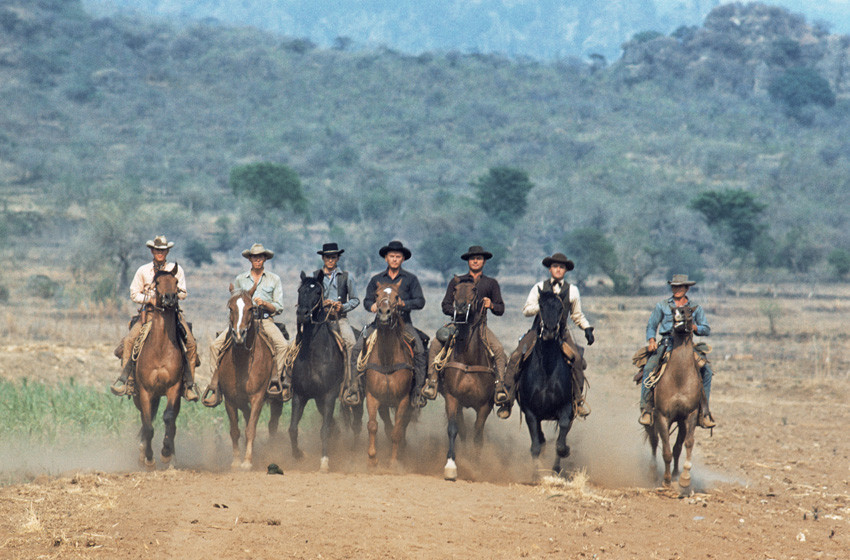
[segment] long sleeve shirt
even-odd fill
[[[648,321],[646,331],[646,341],[656,337],[656,332],[665,335],[669,334],[673,326],[673,313],[671,306],[675,307],[674,299],[671,297],[666,300],[657,303]],[[710,332],[710,328],[707,322],[705,313],[701,306],[697,305],[693,313],[693,320],[697,327],[695,334],[702,336],[709,336]]]
[[[341,301],[342,287],[338,283],[339,278],[342,271],[335,269],[328,275],[323,273],[323,298],[335,301]],[[345,273],[347,278],[345,288],[346,300],[342,305],[341,314],[346,314],[357,307],[360,303],[360,299],[356,297],[352,278],[350,273]]]
[[[570,307],[570,317],[575,324],[580,328],[584,330],[590,327],[590,323],[582,312],[580,296],[578,288],[574,285],[570,285],[568,295],[568,299]],[[539,290],[543,290],[544,280],[534,285],[529,294],[523,308],[523,314],[527,317],[535,316],[539,311]],[[563,286],[561,282],[556,283],[552,281],[552,291],[556,294],[560,294]]]
[[[153,262],[138,267],[130,286],[130,296],[132,301],[137,304],[155,303],[156,299],[156,292],[154,282],[155,271]],[[187,297],[187,292],[185,276],[183,269],[177,264],[177,271],[175,275],[177,280],[178,297],[181,301]],[[176,263],[165,263],[162,270],[169,271],[173,270]]]
[[[477,281],[477,289],[478,297],[482,299],[486,297],[491,299],[492,306],[491,310],[494,315],[502,316],[505,310],[505,306],[502,298],[498,281],[482,274]],[[444,297],[441,303],[441,307],[444,314],[452,317],[454,313],[454,302],[455,288],[460,281],[473,281],[472,275],[468,273],[464,275],[453,277],[448,286]]]
[[[264,270],[253,296],[269,303],[273,305],[275,315],[283,312],[283,292],[281,280],[279,276],[271,272]],[[250,270],[236,276],[234,283],[234,289],[240,289],[248,292],[254,285],[254,281]]]
[[[394,278],[389,277],[388,269],[383,272],[375,275],[371,278],[366,290],[364,297],[364,305],[367,310],[371,310],[372,305],[376,302],[377,296],[377,289],[378,283],[393,283],[401,279],[401,284],[399,288],[399,297],[404,303],[404,307],[401,308],[401,314],[404,321],[408,325],[412,324],[410,317],[410,311],[422,309],[425,304],[425,299],[418,278],[413,274],[403,269],[400,269],[398,275]]]

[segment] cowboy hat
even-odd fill
[[[399,252],[403,254],[404,260],[410,259],[412,254],[410,250],[403,246],[402,242],[395,240],[390,242],[379,250],[379,255],[382,257],[386,257],[387,253],[392,252]]]
[[[693,286],[697,282],[688,280],[688,275],[684,274],[674,274],[671,280],[668,281],[668,283],[671,287],[678,286]]]
[[[174,246],[174,242],[168,242],[165,235],[158,235],[153,240],[149,240],[146,242],[146,246],[153,249],[168,250]]]
[[[274,256],[274,252],[264,248],[264,246],[260,243],[255,243],[249,249],[242,251],[242,256],[249,260],[251,256],[258,255],[265,255],[266,259],[272,259]]]
[[[344,249],[339,249],[337,243],[333,242],[329,243],[324,243],[321,250],[316,253],[323,256],[326,255],[340,255],[344,253]]]
[[[551,257],[547,257],[543,259],[542,263],[544,267],[549,268],[553,264],[562,264],[565,266],[567,271],[573,270],[574,266],[574,262],[570,260],[562,253],[554,253]]]
[[[467,261],[474,256],[482,256],[486,260],[493,258],[493,254],[485,250],[479,244],[474,246],[470,246],[467,252],[462,255],[460,259]]]

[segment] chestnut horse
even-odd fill
[[[405,331],[399,307],[399,280],[394,283],[378,283],[376,295],[376,330],[364,343],[364,349],[358,364],[365,360],[365,397],[369,420],[367,426],[369,436],[368,457],[372,466],[377,465],[376,434],[378,429],[377,414],[383,419],[386,433],[392,442],[390,465],[395,468],[398,464],[399,447],[404,444],[406,430],[411,414],[411,392],[413,380],[413,350],[405,339]],[[395,423],[390,415],[390,407],[396,408]]]
[[[276,365],[272,351],[266,341],[260,334],[259,309],[254,305],[253,298],[257,283],[249,291],[239,290],[233,292],[227,303],[229,314],[229,334],[218,365],[219,387],[223,396],[229,421],[233,455],[232,468],[251,469],[253,465],[253,447],[257,425],[271,377],[276,371]],[[283,403],[276,399],[269,399],[271,413],[268,425],[270,440],[276,436]],[[239,442],[240,435],[238,414],[241,410],[245,423],[245,452],[240,464]]]
[[[456,327],[456,333],[445,349],[447,361],[437,366],[442,372],[441,391],[444,396],[448,424],[447,429],[449,441],[444,477],[448,480],[457,480],[455,442],[462,419],[462,408],[472,408],[477,413],[474,428],[474,442],[479,451],[483,443],[483,431],[485,423],[493,407],[495,371],[484,340],[485,322],[485,311],[477,294],[477,285],[473,282],[460,282],[455,286],[453,323]]]
[[[154,282],[156,293],[155,305],[146,305],[145,312],[150,329],[136,359],[136,389],[133,400],[141,415],[142,426],[140,432],[140,462],[150,469],[155,467],[151,442],[154,434],[153,419],[156,415],[162,396],[166,397],[167,404],[163,416],[165,432],[161,454],[161,463],[169,464],[175,453],[174,440],[176,432],[176,419],[180,410],[183,387],[183,376],[184,358],[178,330],[178,291],[176,274],[178,267],[176,263],[170,271],[161,270],[155,273]]]
[[[316,278],[301,272],[301,284],[298,290],[297,317],[298,332],[296,342],[300,347],[292,369],[293,396],[289,433],[293,457],[299,459],[304,456],[298,445],[298,426],[308,400],[313,399],[322,417],[321,435],[322,453],[320,470],[326,473],[329,469],[328,449],[330,437],[334,426],[334,410],[344,376],[345,356],[334,335],[327,310],[323,305],[323,280],[321,271]]]
[[[694,444],[694,437],[702,394],[702,382],[694,356],[692,307],[687,306],[673,308],[672,346],[666,365],[666,369],[654,388],[654,403],[653,424],[645,427],[652,450],[653,459],[655,460],[659,439],[662,445],[662,456],[665,464],[664,483],[667,487],[672,483],[671,462],[673,463],[673,474],[679,473],[679,460],[683,443],[686,449],[686,459],[678,481],[681,488],[689,488],[691,481],[691,457]],[[676,440],[671,450],[670,441],[670,434],[674,424],[677,428]]]
[[[532,442],[531,452],[535,465],[535,479],[539,470],[539,456],[545,440],[541,427],[541,420],[555,420],[559,428],[556,446],[556,459],[552,470],[559,474],[561,470],[560,461],[570,455],[570,449],[566,442],[566,437],[574,420],[572,371],[561,350],[561,329],[563,324],[562,317],[567,312],[561,299],[554,292],[540,291],[538,319],[535,323],[537,327],[538,337],[531,355],[521,366],[517,398],[520,407],[525,416]]]

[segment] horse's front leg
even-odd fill
[[[677,436],[672,448],[673,465],[672,470],[672,476],[677,476],[679,473],[679,461],[684,440],[687,434],[686,423],[687,423],[687,419],[684,421],[677,421]]]
[[[447,480],[457,480],[457,471],[455,447],[456,440],[458,433],[458,421],[457,421],[459,406],[457,399],[447,391],[444,396],[445,398],[445,406],[447,418],[447,427],[448,441],[447,462],[444,468],[444,478]]]
[[[532,477],[534,481],[539,480],[539,457],[541,453],[543,442],[540,437],[542,433],[540,422],[531,411],[526,410],[524,413],[529,432],[531,439],[531,445],[530,452],[532,456],[533,464],[533,473]]]
[[[297,393],[294,393],[291,402],[291,417],[288,431],[290,440],[292,454],[294,459],[298,460],[302,459],[304,455],[299,446],[298,439],[298,426],[301,420],[307,401],[304,397]]]
[[[392,436],[394,427],[394,423],[391,415],[389,406],[382,404],[378,406],[378,413],[381,418],[383,422],[386,437],[390,441],[392,441]]]
[[[167,400],[166,408],[163,414],[163,419],[165,427],[165,433],[163,441],[163,446],[161,454],[161,461],[165,464],[169,464],[175,453],[176,418],[179,414],[181,405],[181,383],[170,388],[166,396]]]
[[[368,415],[367,429],[369,437],[367,453],[370,466],[377,466],[377,459],[376,436],[378,429],[378,423],[377,419],[379,404],[377,400],[372,394],[367,392],[366,395],[366,404]]]
[[[485,405],[480,406],[476,411],[476,418],[474,426],[474,436],[473,441],[478,452],[483,447],[483,436],[485,424],[493,407],[492,401],[488,401]]]
[[[670,425],[668,419],[660,414],[656,420],[657,427],[662,447],[662,456],[665,466],[665,470],[663,480],[664,486],[670,486],[672,481],[671,466],[673,455],[669,439],[670,433]]]
[[[399,451],[405,444],[406,428],[410,418],[411,410],[411,401],[409,391],[401,400],[396,410],[395,421],[391,436],[392,444],[392,449],[390,461],[391,468],[398,469],[398,461]]]
[[[316,400],[317,404],[322,416],[321,438],[322,448],[322,455],[320,463],[320,471],[325,473],[329,471],[329,444],[331,436],[335,426],[334,419],[334,411],[335,407],[337,390],[333,390]]]
[[[565,442],[573,420],[572,413],[572,402],[565,406],[563,406],[559,414],[558,422],[559,426],[559,430],[556,442],[556,457],[553,469],[555,473],[561,474],[561,460],[569,456],[570,452],[570,448]]]
[[[694,438],[696,429],[697,417],[698,411],[694,411],[688,418],[686,424],[687,434],[684,441],[686,452],[686,458],[683,467],[683,471],[679,478],[679,486],[682,488],[689,488],[691,483],[692,453],[694,445]]]
[[[146,468],[150,470],[154,469],[156,465],[153,459],[152,440],[154,434],[153,421],[156,411],[150,395],[143,387],[139,387],[138,392],[134,399],[136,405],[140,412],[142,425],[140,431],[140,440],[139,445],[140,453],[139,460]]]
[[[253,465],[253,445],[255,440],[258,422],[259,418],[265,398],[265,392],[261,391],[256,394],[252,395],[250,401],[250,414],[247,419],[245,432],[246,442],[245,455],[240,467],[243,470],[247,471],[252,469]]]
[[[231,469],[237,469],[240,463],[239,443],[240,435],[238,410],[236,406],[231,400],[226,398],[225,401],[225,407],[229,422],[230,427],[229,432],[231,438],[232,448],[232,458]]]

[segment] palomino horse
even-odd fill
[[[413,381],[413,351],[405,339],[404,325],[400,315],[398,290],[401,280],[394,283],[378,283],[376,295],[376,330],[369,340],[365,340],[362,358],[365,362],[365,398],[369,419],[367,425],[369,435],[368,454],[371,466],[377,465],[376,434],[378,429],[377,414],[383,419],[386,433],[392,442],[390,466],[397,467],[399,447],[403,445],[411,413],[410,395]],[[395,423],[390,416],[390,407],[396,407]]]
[[[549,291],[539,291],[539,317],[536,322],[538,337],[531,356],[521,365],[517,399],[521,409],[525,416],[532,442],[531,452],[535,465],[535,479],[539,470],[539,457],[545,438],[541,429],[541,420],[557,420],[559,429],[556,447],[557,454],[553,469],[557,473],[561,473],[561,460],[569,455],[570,449],[566,442],[566,437],[574,420],[572,371],[561,350],[561,328],[564,323],[562,319],[566,311],[563,303],[557,295]]]
[[[474,282],[460,282],[455,286],[453,323],[457,329],[453,339],[445,349],[447,362],[439,365],[442,371],[441,391],[444,396],[448,424],[447,429],[449,441],[444,477],[448,480],[455,480],[457,476],[455,441],[458,434],[463,408],[472,408],[477,413],[474,428],[474,443],[479,450],[483,442],[483,429],[488,416],[493,409],[494,385],[494,368],[490,360],[484,338],[486,316]]]
[[[257,425],[271,377],[275,373],[276,365],[272,351],[260,333],[259,310],[254,304],[253,297],[257,284],[248,291],[240,290],[233,292],[227,303],[229,314],[229,335],[218,365],[219,387],[224,399],[229,422],[233,456],[231,467],[250,471],[253,465],[253,447]],[[276,399],[269,399],[271,412],[268,426],[270,439],[276,436],[283,403]],[[245,423],[245,454],[240,463],[239,443],[240,435],[238,414],[241,410]]]
[[[653,425],[645,427],[651,445],[653,458],[655,458],[659,439],[662,445],[662,455],[665,465],[664,484],[669,486],[672,480],[671,469],[671,461],[674,465],[672,473],[679,473],[679,459],[683,443],[686,449],[686,459],[678,482],[681,488],[689,488],[691,481],[690,470],[692,466],[691,459],[702,391],[702,382],[694,356],[692,307],[687,306],[673,308],[672,346],[666,365],[666,369],[654,388],[654,402]],[[670,433],[675,424],[677,428],[677,435],[672,450],[670,444]]]
[[[142,425],[140,432],[140,460],[149,468],[155,468],[151,443],[154,431],[152,423],[159,406],[161,397],[166,396],[167,404],[163,416],[165,431],[160,459],[164,463],[169,463],[175,454],[174,439],[176,432],[176,418],[180,412],[184,361],[178,329],[178,293],[176,273],[178,268],[176,263],[170,271],[161,270],[155,273],[154,282],[156,293],[156,304],[146,306],[150,328],[136,360],[136,390],[133,400],[141,415]]]
[[[334,410],[344,376],[345,357],[332,330],[327,309],[323,307],[323,281],[321,271],[316,279],[301,272],[301,286],[298,290],[297,317],[298,334],[296,340],[299,350],[292,369],[292,382],[293,392],[291,418],[289,432],[293,456],[298,459],[304,456],[298,445],[298,426],[308,400],[313,399],[322,417],[321,437],[322,451],[320,470],[325,473],[329,469],[328,446],[334,423]]]

